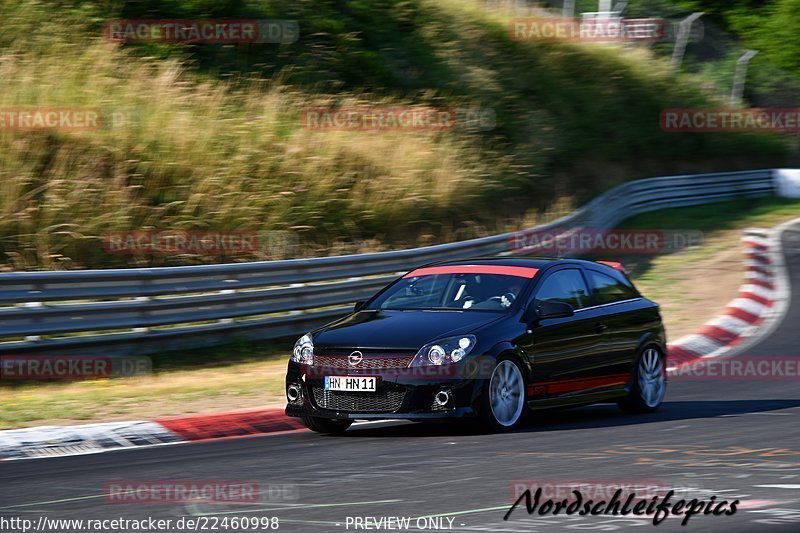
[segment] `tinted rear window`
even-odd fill
[[[604,274],[594,270],[587,270],[589,279],[592,286],[593,296],[597,305],[601,305],[621,301],[633,299],[638,297],[636,290],[629,284],[609,275]]]

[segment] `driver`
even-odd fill
[[[522,285],[518,283],[514,283],[509,287],[507,292],[500,297],[500,302],[503,307],[507,308],[511,306],[522,289]]]

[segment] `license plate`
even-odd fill
[[[376,392],[377,377],[336,376],[325,376],[324,390],[336,391],[359,392]]]

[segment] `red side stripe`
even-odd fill
[[[535,383],[528,386],[528,395],[536,395],[546,393],[551,394],[555,394],[580,390],[626,383],[631,376],[628,374],[616,374],[613,375],[555,381]]]
[[[429,275],[446,274],[492,274],[521,277],[530,279],[534,277],[539,270],[535,268],[511,266],[485,265],[454,265],[450,266],[438,266],[422,268],[414,270],[405,275],[404,278]]]

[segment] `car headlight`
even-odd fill
[[[310,333],[303,336],[295,343],[291,358],[292,361],[309,365],[313,365],[314,361],[313,353],[314,347],[311,334]]]
[[[461,360],[470,353],[476,343],[476,337],[473,335],[461,335],[438,340],[422,347],[417,353],[409,366],[438,366],[438,365],[455,363]]]

